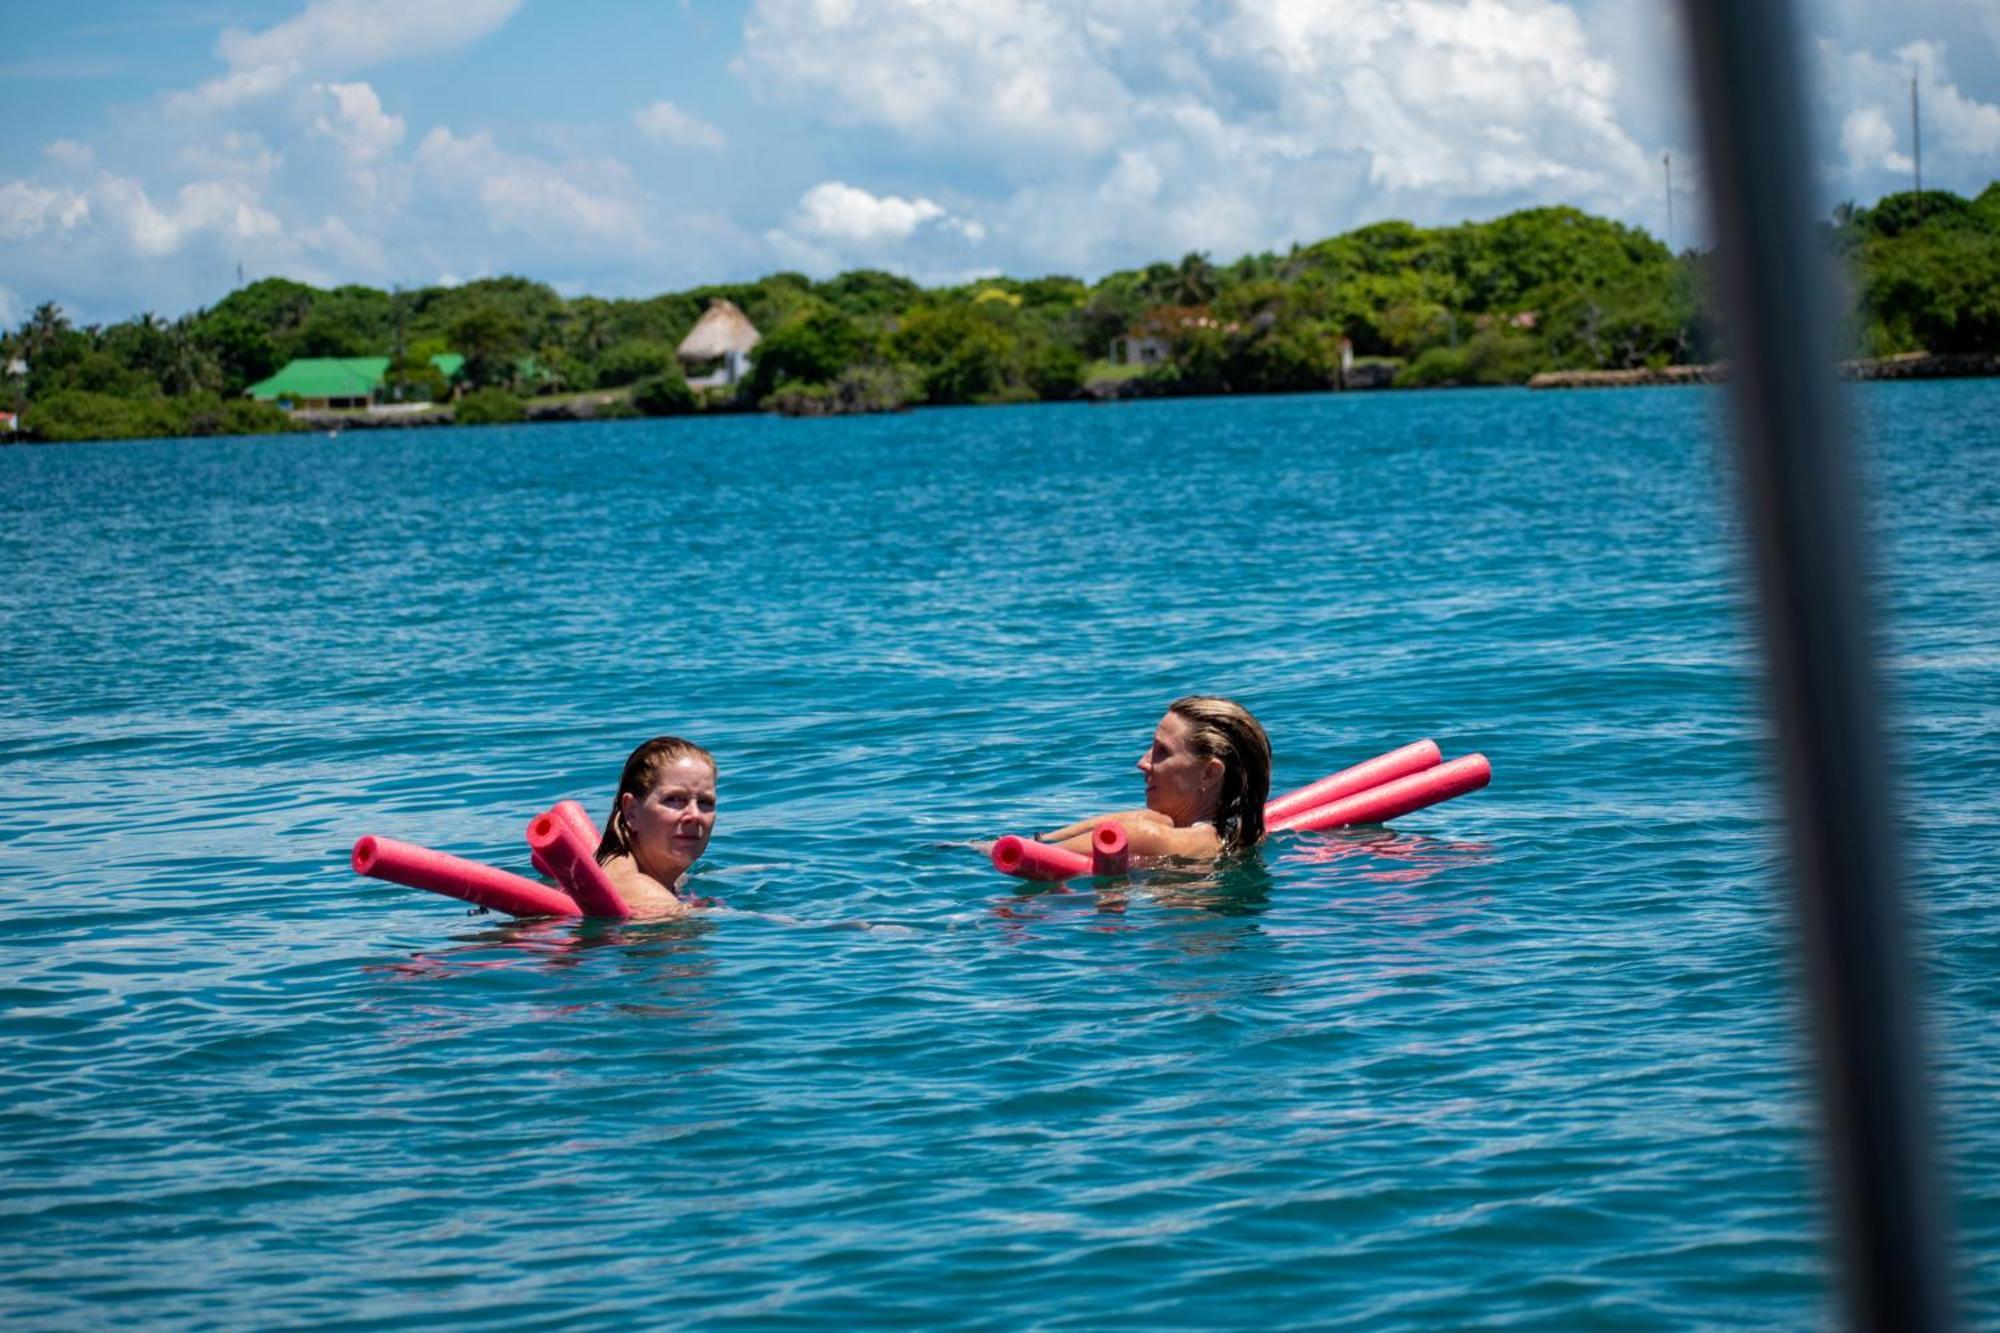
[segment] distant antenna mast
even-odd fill
[[[1666,228],[1666,243],[1669,250],[1673,251],[1673,234],[1674,230],[1673,213],[1673,196],[1671,170],[1671,153],[1663,153],[1663,166],[1665,182]]]
[[[236,264],[236,286],[241,287],[244,282],[244,272],[240,259]]]
[[[1918,207],[1921,213],[1923,199],[1921,169],[1921,144],[1918,77],[1914,71],[1911,78],[1911,119],[1912,123],[1914,183]]]

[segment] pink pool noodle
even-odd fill
[[[1121,824],[1114,821],[1101,824],[1092,832],[1091,849],[1092,873],[1101,876],[1124,874],[1129,870],[1131,855],[1128,835]]]
[[[1483,755],[1474,754],[1413,774],[1300,814],[1295,814],[1270,826],[1271,831],[1316,831],[1349,825],[1382,823],[1489,785],[1491,766]]]
[[[1001,872],[1021,878],[1040,881],[1059,881],[1092,874],[1092,858],[1054,845],[1008,835],[996,840],[991,851],[992,865]]]
[[[560,815],[576,826],[593,853],[600,840],[599,832],[581,805],[573,800],[563,800],[552,807],[550,813]],[[555,869],[542,854],[531,847],[531,861],[538,872],[553,880],[561,880]]]
[[[449,896],[515,916],[580,916],[578,905],[564,893],[519,876],[495,868],[397,840],[369,835],[355,841],[350,860],[356,873]]]
[[[565,799],[552,807],[552,812],[563,818],[578,830],[587,844],[594,859],[595,851],[601,839],[600,832],[583,806],[573,799]]]
[[[579,828],[591,848],[595,849],[599,841],[600,835],[581,805],[573,800],[564,800],[553,807],[551,812],[562,815]],[[561,880],[555,869],[542,854],[531,847],[531,861],[537,872],[552,880]]]
[[[555,877],[587,916],[626,919],[633,914],[594,857],[595,839],[587,837],[560,804],[530,821],[526,834],[529,847],[551,867]]]
[[[1264,812],[1267,825],[1316,809],[1346,797],[1366,792],[1389,782],[1437,766],[1443,758],[1436,741],[1426,739],[1400,748],[1361,763],[1268,802]]]
[[[573,799],[566,799],[557,803],[549,812],[564,820],[577,831],[591,863],[596,864],[596,851],[601,841],[600,831],[581,803]],[[712,900],[702,899],[703,904],[712,905]]]

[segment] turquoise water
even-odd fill
[[[33,1325],[622,1324],[1803,1327],[1832,1316],[1749,619],[1708,390],[1586,394],[1498,391],[933,411],[869,420],[727,419],[0,450],[0,1295]],[[2000,384],[1985,382],[1867,389],[1890,671],[1967,1312],[2000,1321],[2000,805],[1992,781],[2000,716]],[[1271,729],[1282,788],[1423,735],[1494,760],[1494,787],[1374,833],[1277,839],[1250,865],[1049,892],[997,877],[963,842],[1139,801],[1135,762],[1165,703],[1192,689],[1242,697]],[[691,925],[514,924],[347,871],[351,840],[375,831],[525,871],[527,818],[569,794],[602,815],[626,750],[661,730],[705,740],[721,757],[722,817],[697,887],[728,906]]]

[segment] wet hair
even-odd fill
[[[683,758],[696,758],[706,763],[714,773],[720,771],[710,751],[692,742],[675,736],[659,736],[646,741],[634,750],[625,762],[611,809],[595,854],[596,861],[601,865],[615,856],[631,854],[630,838],[623,812],[623,796],[630,794],[641,801],[650,792],[664,770]]]
[[[1224,765],[1216,813],[1216,827],[1226,851],[1241,851],[1255,846],[1264,834],[1264,807],[1269,795],[1272,755],[1269,740],[1262,726],[1245,707],[1229,699],[1210,696],[1187,696],[1172,702],[1168,711],[1190,723],[1190,748],[1200,759],[1218,758]]]

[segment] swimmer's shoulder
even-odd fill
[[[604,872],[636,918],[654,918],[682,915],[693,910],[691,905],[668,888],[640,870],[629,855],[613,856],[603,865]]]
[[[1206,858],[1217,856],[1222,848],[1221,838],[1212,824],[1200,823],[1185,827],[1178,827],[1163,819],[1157,822],[1150,820],[1138,821],[1127,829],[1131,850],[1136,855],[1144,857],[1173,857]]]

